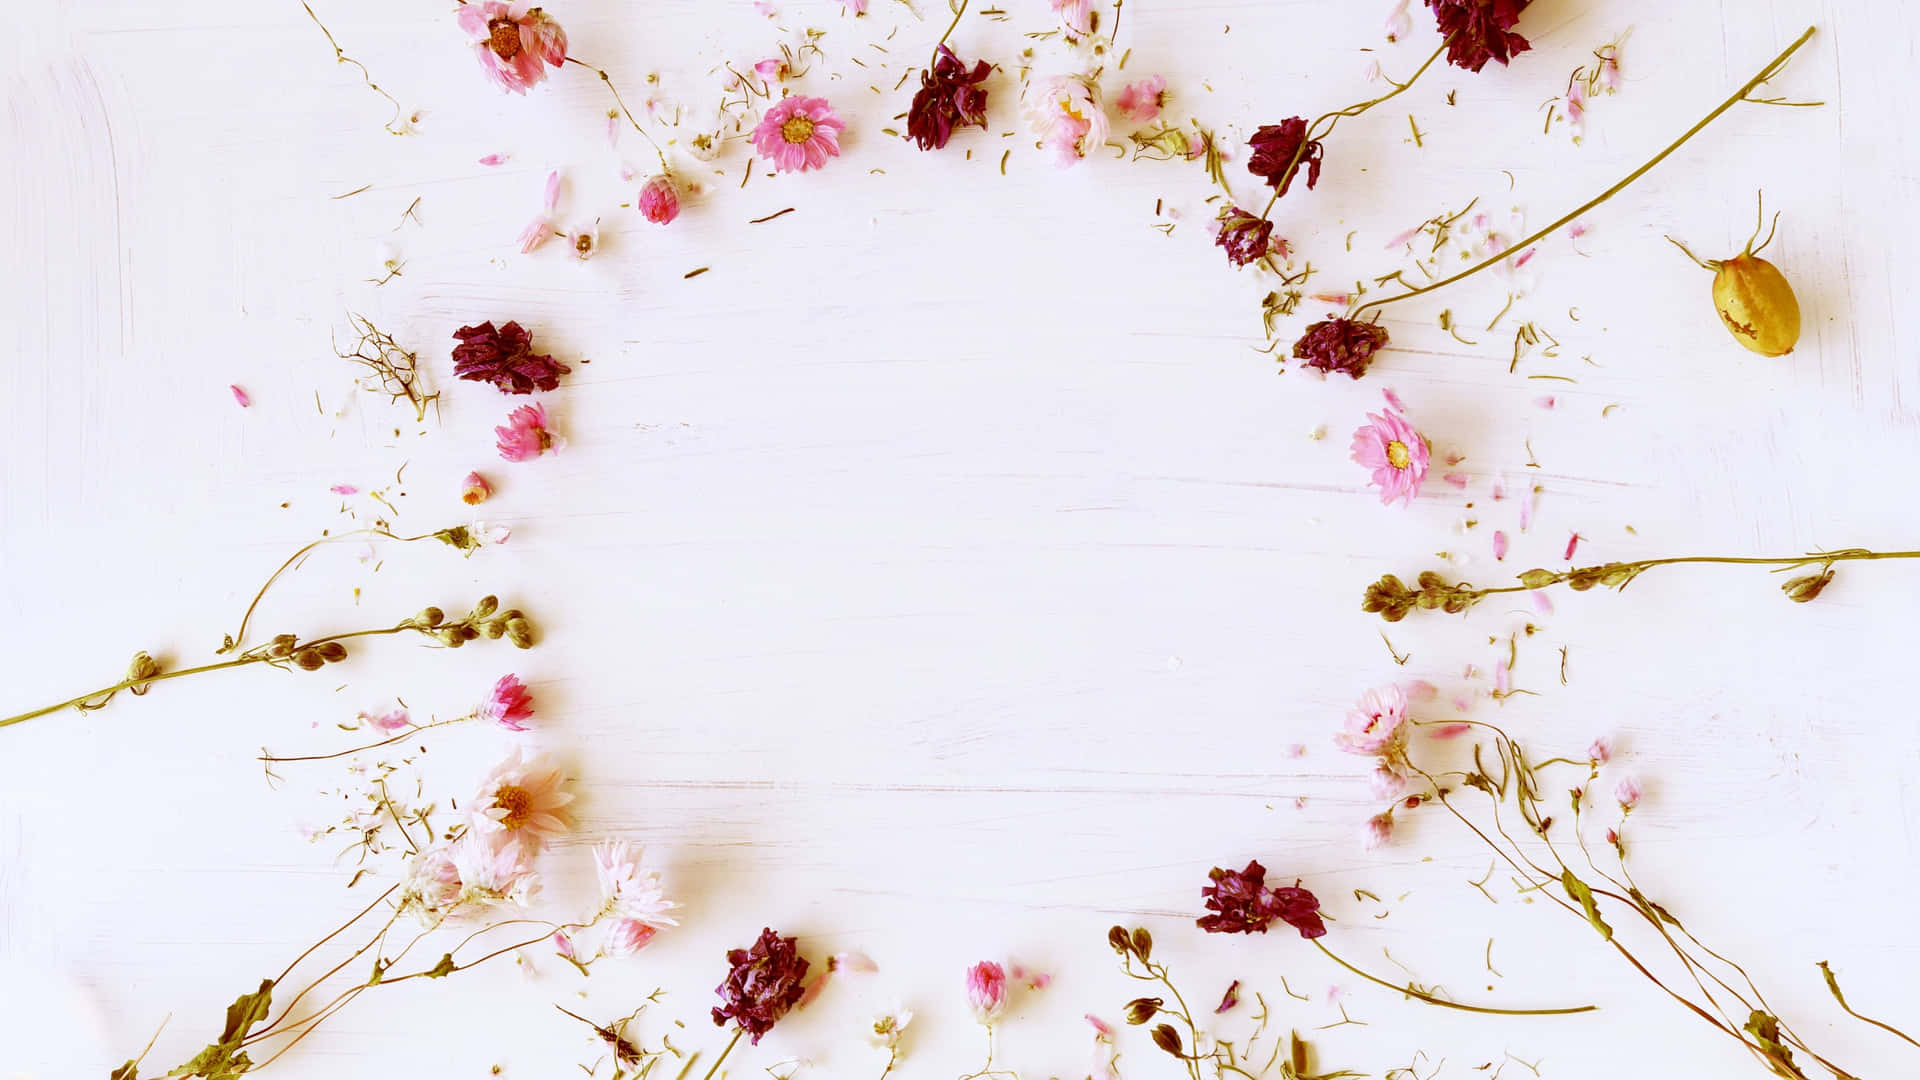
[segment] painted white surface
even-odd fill
[[[883,1],[858,25],[827,3],[762,20],[743,2],[555,5],[579,56],[703,103],[714,63],[766,56],[781,26],[823,25],[831,59],[805,81],[849,114],[848,155],[821,175],[740,181],[738,150],[671,229],[639,222],[617,166],[647,160],[632,134],[606,148],[601,87],[575,71],[522,100],[489,91],[439,5],[323,4],[339,39],[423,119],[403,140],[294,4],[101,2],[37,9],[8,27],[6,454],[0,464],[1,712],[97,686],[137,647],[185,664],[206,656],[284,554],[346,521],[328,485],[386,486],[404,462],[402,532],[459,521],[458,478],[485,467],[514,540],[465,562],[443,549],[325,550],[268,598],[261,631],[340,631],[494,591],[535,615],[541,647],[440,653],[388,641],[319,676],[228,672],[0,732],[0,1075],[101,1077],[167,1025],[149,1065],[185,1060],[231,1001],[365,901],[299,826],[327,820],[324,768],[267,787],[254,753],[343,747],[331,725],[398,692],[422,712],[455,712],[506,669],[534,683],[546,745],[575,762],[587,836],[641,839],[664,861],[687,925],[587,984],[550,964],[532,981],[508,967],[372,995],[274,1067],[284,1076],[565,1076],[594,1049],[551,1002],[607,1018],[663,985],[678,1045],[718,1047],[705,1015],[725,951],[767,924],[880,962],[736,1060],[735,1076],[804,1057],[809,1077],[879,1075],[860,1022],[894,998],[919,1013],[902,1077],[944,1077],[978,1067],[960,974],[976,958],[1012,958],[1057,974],[1001,1028],[1006,1063],[1028,1076],[1085,1075],[1089,1010],[1113,1020],[1135,989],[1115,973],[1104,928],[1145,920],[1190,997],[1211,1002],[1232,977],[1281,1001],[1279,977],[1316,995],[1280,1018],[1304,1030],[1338,1020],[1323,991],[1340,984],[1358,1026],[1313,1033],[1327,1065],[1380,1073],[1424,1050],[1458,1078],[1511,1050],[1554,1078],[1756,1074],[1576,926],[1469,888],[1488,860],[1436,818],[1414,817],[1392,849],[1361,854],[1362,766],[1326,738],[1360,689],[1403,676],[1457,688],[1527,612],[1410,620],[1390,632],[1411,663],[1396,669],[1357,599],[1365,582],[1463,552],[1477,580],[1556,560],[1576,529],[1586,559],[1915,545],[1916,333],[1897,317],[1912,290],[1916,144],[1900,117],[1920,15],[1887,0],[1722,5],[1538,0],[1524,25],[1540,47],[1508,71],[1444,73],[1337,135],[1320,190],[1288,198],[1281,228],[1331,287],[1393,268],[1386,238],[1470,197],[1544,221],[1633,166],[1815,20],[1823,31],[1779,86],[1823,110],[1741,109],[1593,219],[1581,252],[1549,244],[1533,295],[1492,334],[1502,288],[1488,279],[1388,311],[1396,347],[1363,384],[1283,377],[1257,352],[1259,281],[1230,273],[1203,238],[1206,187],[1197,169],[1100,161],[1060,174],[1017,136],[1011,78],[995,78],[992,128],[927,156],[880,134],[908,93],[886,91],[945,25]],[[1646,576],[1624,596],[1561,594],[1515,676],[1540,695],[1478,710],[1557,750],[1616,732],[1650,795],[1637,821],[1639,880],[1751,968],[1779,1010],[1864,1077],[1912,1075],[1914,1055],[1839,1015],[1812,965],[1832,960],[1860,1008],[1912,1022],[1916,825],[1910,658],[1917,566],[1850,568],[1816,605],[1786,605],[1765,572],[1715,568]],[[1129,74],[1166,73],[1179,115],[1239,128],[1359,97],[1365,47],[1404,73],[1431,38],[1384,47],[1374,3],[1135,0],[1124,12]],[[1600,1016],[1534,1021],[1454,1016],[1348,983],[1296,939],[1211,940],[1187,929],[1207,867],[1254,857],[1320,891],[1348,953],[1504,1005],[1597,1001]],[[484,318],[523,320],[576,371],[548,402],[570,446],[531,466],[495,461],[489,431],[513,403],[449,377],[449,331]],[[1775,249],[1807,312],[1801,350],[1776,362],[1746,356],[1714,322],[1705,281],[1660,235],[1726,254],[1746,237],[1756,186],[1785,214]],[[1439,449],[1465,454],[1466,494],[1435,483],[1411,510],[1381,508],[1344,445],[1383,387],[1396,388]],[[356,396],[327,342],[354,309],[419,349],[446,396],[437,425]],[[1538,107],[1590,50],[1632,25],[1625,92],[1596,104],[1585,146],[1541,133]],[[605,251],[590,263],[511,251],[550,166],[568,171],[567,222],[600,219]],[[434,742],[429,785],[460,796],[506,738],[474,729]],[[1038,0],[1017,0],[1013,23],[967,22],[955,43],[1007,62],[1048,16]],[[1531,534],[1483,497],[1494,476],[1535,477],[1545,490]],[[1533,318],[1565,347],[1522,368],[1578,384],[1508,375],[1516,319]],[[1125,1031],[1125,1076],[1175,1076],[1172,1063]],[[561,851],[559,896],[585,896],[584,842]],[[405,259],[404,277],[374,288],[381,242]],[[1155,199],[1185,212],[1171,238],[1151,229]],[[1462,314],[1471,348],[1434,327],[1443,306]],[[1491,528],[1516,532],[1508,566],[1491,563]],[[1380,922],[1351,889],[1397,898]]]

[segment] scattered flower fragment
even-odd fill
[[[1143,124],[1152,122],[1159,117],[1166,100],[1166,81],[1164,77],[1156,74],[1123,86],[1116,99],[1116,106],[1120,112],[1135,123]]]
[[[532,460],[551,450],[558,449],[558,441],[549,428],[547,416],[543,405],[536,403],[512,410],[507,425],[496,427],[497,447],[503,459],[512,462],[522,462]]]
[[[232,384],[229,388],[232,395],[237,404],[243,408],[248,408],[252,404],[250,396],[243,388],[236,384]]]
[[[1340,372],[1354,379],[1364,376],[1374,357],[1388,342],[1388,332],[1383,326],[1337,317],[1310,325],[1292,349],[1293,358],[1305,361],[1305,367],[1329,374]]]
[[[1314,939],[1327,933],[1320,916],[1318,899],[1307,889],[1296,887],[1267,888],[1265,884],[1266,869],[1255,859],[1242,871],[1230,871],[1217,867],[1208,872],[1212,884],[1201,889],[1207,910],[1213,913],[1197,919],[1197,926],[1209,933],[1265,933],[1271,922],[1278,919],[1297,929],[1303,938]]]
[[[1447,42],[1449,64],[1477,73],[1491,60],[1505,65],[1515,56],[1531,48],[1530,42],[1512,29],[1531,0],[1426,0],[1427,5],[1435,13],[1440,34]]]

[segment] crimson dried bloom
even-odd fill
[[[1379,325],[1337,317],[1312,324],[1294,345],[1292,354],[1294,358],[1306,361],[1306,367],[1328,373],[1341,372],[1356,380],[1365,374],[1374,356],[1389,342],[1387,329]]]
[[[1248,141],[1252,151],[1248,161],[1248,171],[1261,178],[1281,196],[1286,194],[1295,175],[1305,168],[1309,190],[1316,187],[1321,168],[1324,148],[1319,140],[1307,140],[1308,124],[1303,117],[1291,117],[1276,125],[1262,125]]]
[[[1326,928],[1319,914],[1319,902],[1312,892],[1304,888],[1293,886],[1269,890],[1269,906],[1274,915],[1299,931],[1303,938],[1314,939],[1325,935]]]
[[[1530,49],[1530,41],[1511,30],[1531,0],[1425,0],[1435,14],[1440,32],[1447,40],[1449,64],[1478,73],[1490,59],[1506,65],[1512,57]]]
[[[1212,884],[1201,889],[1206,908],[1213,913],[1197,920],[1197,926],[1209,933],[1242,933],[1265,932],[1274,915],[1268,908],[1267,900],[1268,892],[1264,884],[1266,869],[1256,860],[1252,860],[1243,871],[1230,871],[1215,867],[1209,873]]]
[[[1251,214],[1238,206],[1231,206],[1220,211],[1219,228],[1215,243],[1224,249],[1230,261],[1237,266],[1244,266],[1262,259],[1268,254],[1273,226],[1271,221]]]
[[[797,1004],[804,992],[803,980],[810,964],[798,952],[795,937],[782,937],[770,928],[763,928],[762,934],[750,949],[733,949],[726,955],[731,968],[726,979],[716,990],[724,1005],[712,1009],[712,1019],[717,1026],[724,1026],[730,1019],[757,1044],[776,1022]]]
[[[462,343],[453,350],[456,377],[467,380],[490,383],[505,394],[526,394],[557,389],[559,376],[570,372],[570,368],[550,357],[532,352],[532,335],[513,320],[497,328],[489,321],[455,330],[454,337]]]
[[[950,48],[943,44],[937,48],[932,68],[922,71],[922,84],[912,100],[908,118],[908,134],[924,150],[945,148],[955,128],[970,125],[985,128],[987,91],[979,85],[990,75],[991,67],[985,60],[978,61],[969,70]]]

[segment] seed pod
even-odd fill
[[[1835,571],[1829,566],[1823,573],[1791,579],[1781,587],[1790,600],[1797,603],[1807,603],[1817,598],[1828,584],[1834,579]]]
[[[1131,953],[1131,940],[1125,928],[1116,924],[1108,931],[1108,943],[1118,954],[1125,955]]]
[[[1172,1025],[1163,1023],[1155,1027],[1150,1034],[1155,1045],[1171,1055],[1178,1057],[1184,1057],[1181,1037],[1176,1029]]]
[[[1801,330],[1801,314],[1794,291],[1781,271],[1769,262],[1749,253],[1719,263],[1712,286],[1715,306],[1723,323],[1743,346],[1763,356],[1776,357],[1790,353],[1798,341]]]
[[[161,669],[146,651],[138,651],[134,655],[128,669],[128,679],[149,679],[159,674]],[[139,682],[129,688],[134,695],[144,695],[152,686],[147,682]]]
[[[317,649],[303,648],[292,654],[292,662],[301,669],[310,671],[320,669],[326,662]]]
[[[1128,1024],[1136,1026],[1144,1025],[1152,1020],[1164,1003],[1162,999],[1141,997],[1130,1002],[1125,1007],[1125,1015]]]
[[[516,648],[525,649],[531,648],[533,643],[533,633],[530,623],[520,617],[508,621],[506,631],[508,639]]]
[[[345,646],[337,642],[324,642],[314,647],[324,661],[337,662],[346,659],[347,653]]]
[[[482,597],[474,606],[471,617],[476,620],[484,619],[493,614],[499,605],[496,596],[488,595]]]
[[[1134,928],[1132,935],[1132,942],[1134,951],[1143,961],[1150,960],[1153,944],[1152,938],[1148,930],[1144,927]]]
[[[297,637],[292,634],[281,634],[272,639],[267,650],[267,655],[276,659],[283,659],[290,656],[297,641]]]
[[[437,627],[445,620],[444,612],[436,606],[429,606],[422,609],[420,613],[416,616],[416,620],[426,627]]]

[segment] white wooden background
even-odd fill
[[[607,149],[602,88],[576,69],[522,100],[485,87],[443,4],[319,3],[339,40],[423,118],[404,140],[294,2],[102,0],[19,9],[7,21],[5,454],[0,457],[0,713],[100,684],[138,647],[186,664],[208,655],[269,570],[319,531],[349,526],[329,485],[394,486],[403,532],[460,521],[459,477],[483,467],[513,541],[465,561],[442,549],[387,548],[380,571],[329,548],[268,598],[261,631],[340,631],[494,591],[535,615],[541,646],[437,652],[386,640],[321,676],[231,672],[0,731],[0,1076],[102,1077],[172,1017],[148,1065],[189,1057],[226,1004],[365,901],[299,827],[327,820],[324,767],[269,789],[253,754],[342,747],[331,725],[397,692],[422,712],[454,713],[508,669],[533,683],[545,745],[572,762],[585,822],[558,896],[586,896],[585,844],[602,834],[644,841],[665,864],[686,925],[587,983],[549,962],[534,979],[506,967],[372,995],[274,1068],[296,1076],[567,1076],[594,1048],[550,1003],[610,1018],[662,985],[678,1045],[717,1047],[706,1013],[728,949],[769,924],[802,936],[812,956],[860,948],[880,963],[736,1058],[736,1076],[799,1057],[812,1077],[879,1074],[858,1029],[871,1008],[901,999],[918,1012],[903,1077],[944,1077],[979,1067],[960,976],[974,959],[1013,959],[1057,975],[1003,1024],[1004,1063],[1029,1076],[1085,1075],[1089,1010],[1113,1020],[1131,994],[1102,938],[1111,921],[1146,922],[1191,997],[1213,1001],[1231,977],[1280,1000],[1279,977],[1316,995],[1281,1019],[1304,1030],[1339,1020],[1328,986],[1366,1026],[1312,1032],[1327,1065],[1380,1073],[1424,1051],[1457,1078],[1511,1050],[1553,1079],[1757,1073],[1565,919],[1471,889],[1487,859],[1436,818],[1413,815],[1392,849],[1361,853],[1362,763],[1332,750],[1327,734],[1359,690],[1409,676],[1458,690],[1527,612],[1409,620],[1390,633],[1412,662],[1397,669],[1357,600],[1365,582],[1460,552],[1477,581],[1557,560],[1572,530],[1586,559],[1917,545],[1914,209],[1920,156],[1905,109],[1920,15],[1894,0],[1538,0],[1522,25],[1539,47],[1508,70],[1436,73],[1403,102],[1341,129],[1319,190],[1289,197],[1280,229],[1334,286],[1393,267],[1386,238],[1470,197],[1541,223],[1637,164],[1802,30],[1822,26],[1779,90],[1830,102],[1820,110],[1742,108],[1590,221],[1581,252],[1548,244],[1531,298],[1471,348],[1433,326],[1443,306],[1485,325],[1503,297],[1491,279],[1388,311],[1396,346],[1362,384],[1284,375],[1256,351],[1258,283],[1207,246],[1198,170],[1100,160],[1062,174],[1018,135],[1011,76],[995,76],[992,128],[925,155],[880,133],[908,95],[887,90],[945,26],[884,0],[856,24],[831,4],[782,3],[771,21],[743,2],[555,3],[578,55],[691,104],[710,102],[714,64],[765,57],[785,27],[824,26],[829,57],[804,83],[848,114],[847,156],[821,174],[740,182],[737,149],[671,229],[638,221],[618,165],[648,161],[632,133]],[[1750,966],[1782,1013],[1864,1076],[1912,1075],[1914,1056],[1838,1014],[1813,964],[1831,960],[1861,1009],[1915,1020],[1913,622],[1920,566],[1849,568],[1816,605],[1789,606],[1763,571],[1713,568],[1648,575],[1626,594],[1559,595],[1498,719],[1560,750],[1614,732],[1649,793],[1636,827],[1640,881]],[[1378,3],[1132,0],[1122,22],[1130,76],[1167,75],[1178,115],[1238,128],[1359,98],[1368,47],[1399,73],[1425,55],[1431,24],[1387,47]],[[1255,857],[1320,891],[1346,952],[1486,1001],[1603,1004],[1599,1016],[1527,1021],[1444,1014],[1344,980],[1299,940],[1206,938],[1188,928],[1208,866]],[[569,448],[529,466],[497,462],[490,431],[514,402],[449,377],[452,328],[517,317],[576,370],[549,402]],[[1748,356],[1714,322],[1707,284],[1660,236],[1726,255],[1746,238],[1755,188],[1785,214],[1774,249],[1807,312],[1802,348],[1779,361]],[[1346,455],[1347,436],[1387,386],[1472,479],[1464,494],[1436,482],[1410,510],[1382,508]],[[327,340],[351,308],[415,345],[446,395],[437,425],[350,394]],[[1595,104],[1586,145],[1541,132],[1539,106],[1591,50],[1631,26],[1625,91]],[[568,171],[564,222],[600,219],[605,251],[590,263],[511,249],[549,167]],[[480,729],[437,734],[430,783],[460,795],[507,739]],[[1006,63],[1050,17],[1039,0],[1013,0],[1013,22],[967,21],[955,44]],[[1495,476],[1534,477],[1545,489],[1531,534],[1483,497]],[[1534,318],[1566,347],[1523,368],[1577,385],[1507,374],[1516,319]],[[1175,1066],[1128,1030],[1123,1073],[1172,1077]],[[382,242],[404,259],[404,276],[376,289]],[[1186,214],[1170,238],[1151,228],[1157,198]],[[1491,563],[1491,528],[1516,534],[1508,564]],[[1351,889],[1397,898],[1378,922]]]

